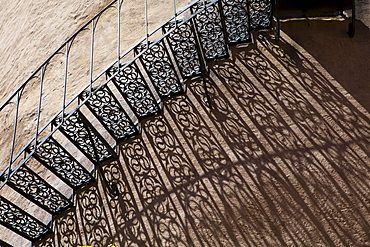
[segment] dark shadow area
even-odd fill
[[[282,30],[290,37],[301,46],[319,62],[359,103],[369,112],[370,110],[370,55],[370,29],[360,21],[358,19],[355,24],[356,26],[356,33],[354,38],[350,38],[345,34],[348,27],[348,21],[339,22],[337,21],[291,21],[282,23]]]

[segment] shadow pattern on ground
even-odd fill
[[[364,246],[370,245],[370,165],[370,122],[366,114],[353,105],[338,88],[334,87],[317,66],[283,40],[277,45],[272,42],[268,34],[261,32],[253,43],[243,48],[233,47],[231,57],[209,64],[209,76],[205,82],[211,99],[211,109],[207,105],[203,81],[199,78],[188,81],[188,93],[166,100],[164,114],[146,119],[141,136],[127,141],[120,145],[119,161],[104,165],[102,170],[108,180],[116,182],[120,193],[116,198],[105,193],[106,189],[98,176],[97,182],[76,192],[75,207],[62,214],[55,224],[55,234],[41,242],[36,246],[76,246],[80,245],[105,246],[112,243],[116,246]]]

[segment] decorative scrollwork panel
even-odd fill
[[[105,127],[108,131],[116,140],[120,141],[128,138],[138,133],[138,132],[133,123],[112,92],[107,86],[103,86],[94,93],[88,100],[86,105],[94,114]],[[85,91],[79,96],[83,99],[89,98],[90,92]]]
[[[29,199],[39,206],[47,211],[52,214],[57,214],[61,212],[70,206],[71,206],[71,202],[63,195],[59,191],[55,190],[52,186],[47,183],[40,177],[26,166],[22,165],[8,180],[8,185],[21,194],[25,197]]]
[[[76,111],[63,122],[59,128],[62,133],[73,143],[93,162],[103,162],[111,159],[116,157],[116,155],[111,147],[84,116],[80,111]],[[54,123],[54,125],[59,125],[61,121],[61,118],[57,118]]]
[[[171,49],[171,50],[174,55],[182,76],[185,78],[189,78],[198,75],[202,74],[200,62],[198,46],[197,41],[195,37],[195,33],[194,29],[189,21],[183,22],[178,21],[177,24],[174,22],[167,23],[163,28],[163,32],[167,32],[174,28],[174,30],[166,37]]]
[[[133,62],[125,67],[125,63],[121,66],[125,68],[119,70],[117,76],[111,81],[116,85],[120,92],[132,109],[133,111],[139,119],[148,116],[157,114],[161,110],[159,105],[154,96],[150,90],[143,76],[135,62]],[[107,72],[109,76],[117,72],[117,67],[112,67],[110,71]]]
[[[270,0],[252,0],[248,3],[250,3],[250,24],[252,29],[254,29],[267,28],[271,26],[272,14],[272,1]]]
[[[249,27],[249,21],[248,4],[247,0],[222,0],[223,14],[224,14],[226,30],[228,35],[228,43],[236,43],[247,42],[251,39]]]
[[[154,85],[158,93],[162,98],[166,97],[183,92],[183,86],[176,73],[174,65],[170,58],[168,51],[164,43],[161,41],[154,44],[142,54],[139,58],[143,65],[146,71]],[[135,48],[135,52],[138,53],[143,51],[147,48],[146,44],[141,44]]]
[[[42,223],[35,218],[24,211],[6,199],[0,196],[0,224],[1,224],[29,240],[32,241],[36,240],[50,233],[50,230]]]
[[[69,210],[60,217],[59,218],[55,220],[55,235],[57,235],[58,242],[55,247],[60,246],[75,246],[77,242],[78,243],[81,243],[80,229],[79,229],[77,216],[74,208],[71,208],[71,210]]]
[[[91,182],[93,178],[89,172],[72,156],[54,139],[50,137],[35,151],[33,155],[38,161],[44,165],[66,183],[75,189]],[[33,144],[29,148],[31,152],[34,148]]]
[[[210,5],[206,5],[206,3],[201,2],[193,5],[191,9],[193,13],[200,11],[202,11],[194,17],[195,24],[200,40],[204,54],[206,60],[211,60],[221,58],[228,57],[228,50],[225,37],[224,29],[222,23],[219,6],[216,2]],[[204,9],[203,11],[200,10]]]

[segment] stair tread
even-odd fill
[[[0,223],[13,231],[31,241],[33,241],[43,237],[51,232],[51,230],[38,220],[15,205],[6,199],[0,196]]]
[[[53,215],[61,212],[67,208],[71,206],[71,202],[63,195],[44,180],[29,168],[25,164],[16,170],[9,178],[8,183],[10,187],[17,191],[25,197],[32,201],[37,205],[44,209]]]
[[[158,114],[161,110],[159,104],[150,90],[144,78],[135,61],[125,64],[121,65],[123,69],[120,68],[120,70],[117,75],[112,80],[133,111],[139,119],[152,115]],[[113,67],[107,71],[108,75],[109,76],[117,72],[117,67]]]
[[[75,189],[82,186],[87,184],[93,180],[92,175],[72,156],[53,138],[49,137],[47,140],[43,140],[43,144],[37,148],[33,155],[36,159],[50,170],[66,183]],[[29,151],[32,151],[34,148],[33,144],[29,147]]]
[[[136,125],[132,121],[126,112],[119,103],[117,99],[109,88],[105,85],[100,88],[87,100],[86,104],[87,106],[104,126],[107,130],[117,141],[121,141],[138,134],[138,130]],[[90,92],[85,91],[79,96],[84,100],[90,96]]]
[[[62,122],[62,118],[58,118],[54,120],[54,125],[58,126],[60,124],[59,130],[88,158],[95,164],[102,162],[108,161],[116,158],[117,156],[110,145],[107,142],[98,132],[81,112],[77,110],[73,113],[66,119]]]

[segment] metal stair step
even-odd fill
[[[222,23],[222,16],[220,13],[220,5],[218,1],[214,1],[210,4],[205,2],[199,2],[191,7],[192,13],[196,13],[200,11],[193,19],[195,24],[196,30],[199,37],[202,49],[206,60],[213,60],[228,57],[228,48],[225,35],[225,28]]]
[[[171,51],[174,56],[182,77],[185,78],[189,78],[203,74],[202,73],[200,61],[200,48],[198,43],[196,37],[195,31],[190,19],[182,21],[172,22],[167,23],[162,29],[164,34],[172,30],[166,38],[168,44],[169,44]]]
[[[271,0],[250,0],[249,3],[249,9],[250,23],[251,29],[257,30],[259,29],[270,28],[272,24],[272,15],[273,5]]]
[[[53,215],[60,213],[66,209],[71,206],[71,202],[63,195],[25,165],[21,165],[15,172],[13,172],[10,176],[7,184],[16,191],[31,201],[48,212]]]
[[[61,146],[52,136],[44,140],[40,140],[40,142],[44,142],[33,152],[33,157],[50,170],[63,181],[74,189],[76,189],[91,182],[94,179],[90,173],[72,156],[68,153],[66,149]],[[30,152],[34,150],[34,145],[30,145],[28,149]]]
[[[95,164],[99,164],[103,162],[110,161],[116,159],[117,155],[112,148],[107,142],[80,111],[78,109],[73,113],[62,122],[62,118],[57,118],[52,122],[56,126],[60,125],[59,129],[80,151],[89,159]]]
[[[91,92],[85,91],[79,96],[84,101],[87,97],[86,105],[95,116],[102,124],[110,134],[114,137],[116,141],[121,141],[140,133],[139,132],[138,126],[135,125],[129,117],[127,113],[122,107],[113,93],[109,88],[109,87],[105,85],[100,88],[89,98]]]
[[[6,199],[0,196],[0,224],[4,225],[4,226],[25,238],[31,241],[34,241],[43,237],[52,232],[45,224],[44,224],[23,210]]]
[[[148,42],[149,47],[144,43],[139,45],[135,47],[135,53],[137,54],[144,51],[145,52],[138,57],[153,84],[160,97],[163,98],[169,97],[173,95],[179,94],[184,92],[184,85],[182,80],[180,80],[176,72],[174,64],[171,59],[163,40],[157,41]]]
[[[117,67],[113,67],[109,70],[107,72],[108,77],[112,77],[116,73],[118,74],[112,78],[112,81],[116,86],[121,94],[125,99],[132,110],[135,114],[138,119],[141,119],[145,117],[158,114],[161,110],[160,101],[156,100],[135,61],[130,62],[125,64],[120,65],[119,72]]]
[[[229,44],[235,44],[249,42],[251,41],[250,26],[249,19],[249,15],[248,10],[249,12],[248,0],[222,0],[222,9],[224,17],[227,35],[227,40]]]

